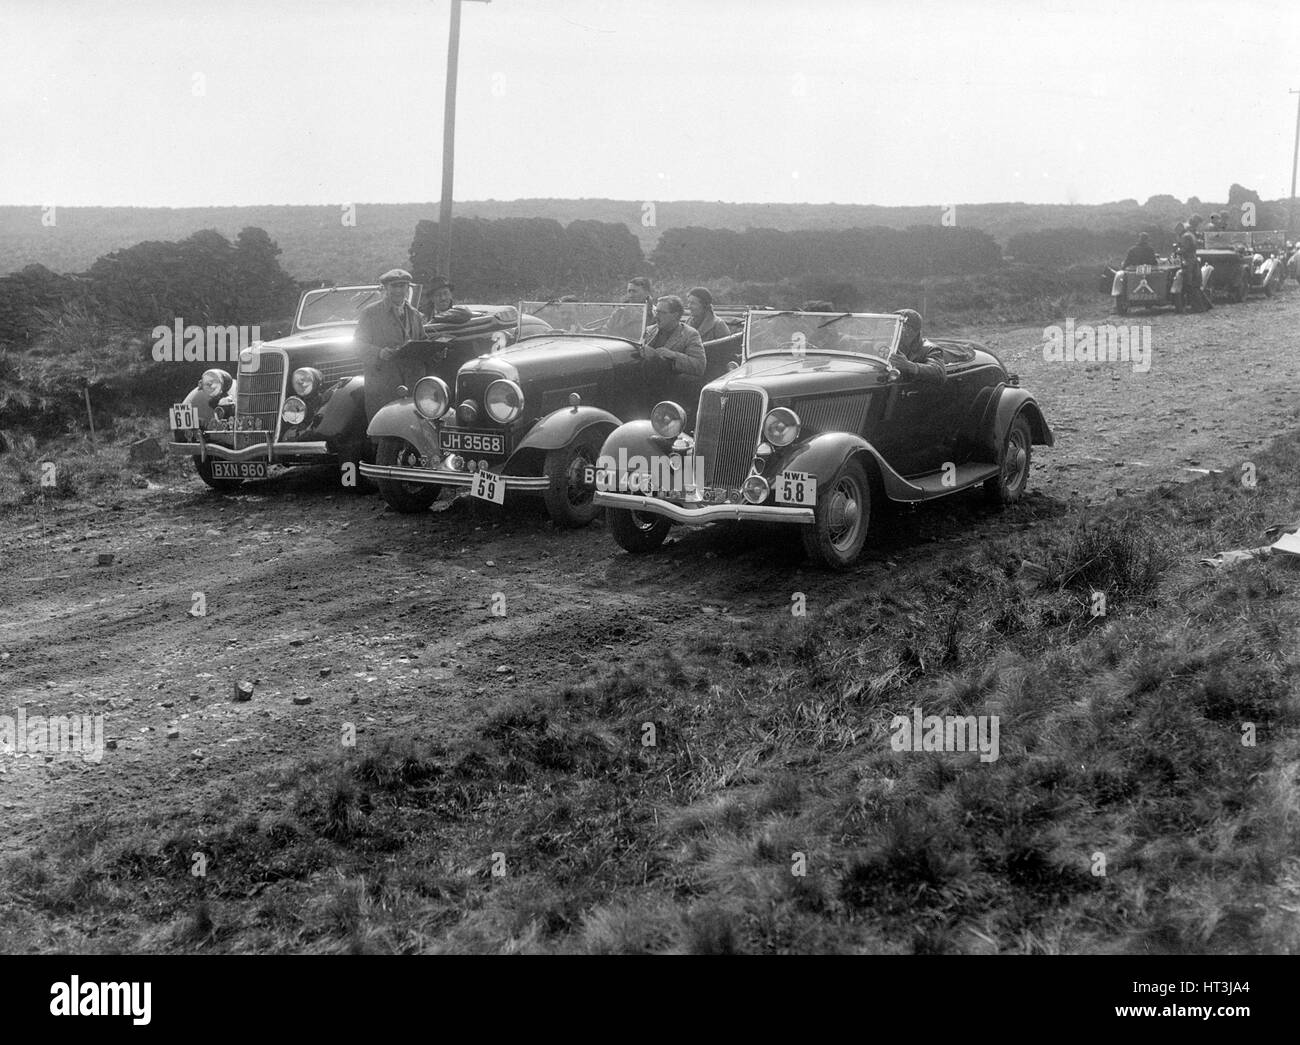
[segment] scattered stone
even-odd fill
[[[171,726],[167,731],[167,739],[171,740],[178,739],[180,735],[180,729],[176,726]]]
[[[98,696],[94,698],[94,704],[98,706],[105,706],[109,704],[109,698],[104,696]]]
[[[513,669],[510,667],[505,665],[501,665],[496,668],[496,672],[499,674],[512,672]]]
[[[307,695],[297,695],[292,698],[293,704],[301,706],[302,705],[306,705],[311,703],[313,698]]]
[[[115,557],[113,553],[100,553],[97,555],[96,566],[110,566],[114,561]]]
[[[144,438],[129,444],[128,451],[129,460],[134,463],[156,462],[162,459],[164,454],[157,440],[153,438]]]
[[[105,746],[107,750],[116,750],[118,746],[118,739],[109,739],[105,742]]]
[[[237,702],[246,702],[251,700],[253,695],[254,687],[253,683],[246,681],[237,681],[234,687],[234,700]]]
[[[495,567],[496,563],[492,560],[487,560],[485,563],[486,566],[491,567]]]
[[[323,678],[328,677],[332,674],[332,667],[323,667],[319,669],[319,676]]]
[[[304,639],[300,637],[289,640],[289,645],[293,647],[301,647],[304,643]]]
[[[174,706],[174,701],[167,700],[160,703],[160,706],[164,708],[170,708]]]

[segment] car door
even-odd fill
[[[950,392],[947,381],[940,386],[905,375],[891,385],[885,413],[881,421],[875,445],[895,471],[904,476],[918,475],[938,470],[949,457],[945,456],[951,446],[957,422],[949,408]]]

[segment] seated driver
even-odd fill
[[[942,348],[922,337],[922,317],[913,309],[900,309],[895,314],[903,318],[903,330],[897,352],[890,361],[903,375],[931,384],[942,385],[946,379]]]
[[[434,277],[430,284],[431,300],[431,309],[426,318],[426,323],[441,325],[458,325],[470,321],[474,316],[470,310],[454,305],[453,286],[447,277],[439,275]]]

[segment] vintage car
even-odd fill
[[[1197,256],[1202,268],[1202,285],[1211,297],[1239,303],[1247,300],[1250,284],[1251,268],[1249,258],[1250,233],[1246,231],[1218,230],[1209,230],[1204,233],[1205,244],[1197,249]]]
[[[1254,231],[1250,233],[1249,292],[1271,297],[1280,288],[1286,277],[1288,250],[1285,231],[1275,230],[1271,231]]]
[[[503,504],[507,493],[541,494],[553,523],[564,528],[587,525],[598,513],[584,476],[605,437],[626,419],[647,417],[658,396],[647,380],[640,347],[646,326],[645,304],[550,301],[521,303],[518,311],[550,325],[541,331],[521,327],[514,345],[463,364],[452,383],[440,377],[424,377],[406,396],[380,409],[367,430],[377,446],[375,464],[362,463],[361,473],[376,483],[382,498],[398,512],[426,511],[445,487],[464,488],[473,496]],[[724,371],[741,340],[738,334],[705,345],[710,364],[699,384]],[[719,317],[740,322],[740,314],[718,310]]]
[[[1036,401],[990,351],[969,341],[941,340],[947,378],[941,386],[902,376],[891,363],[903,333],[898,315],[750,311],[746,323],[742,365],[703,387],[693,434],[685,430],[686,409],[673,401],[656,404],[649,419],[625,423],[606,438],[589,479],[614,539],[628,552],[651,552],[663,542],[672,524],[744,519],[797,525],[811,559],[832,569],[851,566],[863,550],[874,505],[884,500],[919,503],[979,486],[999,504],[1016,502],[1026,489],[1032,445],[1053,445],[1053,435]]]
[[[1181,267],[1174,261],[1163,259],[1155,266],[1144,265],[1132,266],[1116,270],[1108,268],[1111,280],[1110,293],[1114,301],[1114,312],[1124,316],[1132,307],[1143,307],[1150,309],[1172,305],[1177,312],[1184,311],[1183,276]]]
[[[371,455],[366,436],[363,365],[353,345],[353,333],[361,309],[382,297],[381,286],[331,286],[307,291],[301,297],[289,336],[252,345],[241,352],[236,375],[218,366],[204,372],[197,387],[171,409],[168,422],[173,434],[168,452],[193,457],[198,476],[219,492],[233,492],[246,480],[267,478],[270,465],[338,465],[342,484],[355,490],[365,487],[356,467]],[[529,318],[521,319],[513,306],[470,306],[472,320],[456,326],[425,325],[426,342],[412,342],[402,350],[418,351],[433,371],[451,377],[463,361],[511,342],[521,327],[542,326]],[[419,288],[413,285],[409,302],[417,305]]]

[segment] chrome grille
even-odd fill
[[[701,395],[695,438],[696,453],[704,460],[704,482],[706,486],[738,488],[747,478],[759,438],[762,419],[763,395],[756,391],[719,391],[707,388]]]
[[[803,427],[811,431],[824,432],[861,432],[865,425],[867,408],[870,400],[869,394],[850,394],[797,401],[792,405]]]
[[[317,366],[323,376],[323,383],[326,388],[345,377],[359,376],[363,373],[364,367],[360,358],[350,358],[342,360],[327,362]]]
[[[266,431],[277,432],[285,385],[285,364],[283,355],[274,351],[264,351],[258,354],[258,369],[249,373],[241,366],[238,378],[237,415],[242,425],[253,419]]]

